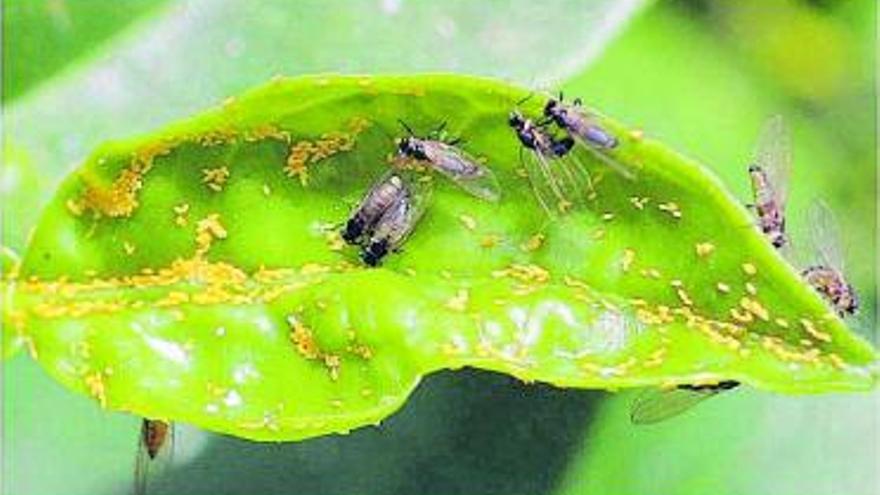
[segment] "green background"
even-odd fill
[[[192,1],[8,0],[3,3],[3,51],[4,165],[1,180],[4,243],[20,249],[38,212],[60,178],[99,141],[144,131],[203,108],[280,73],[452,71],[493,75],[548,89],[561,88],[709,165],[746,202],[749,192],[744,170],[763,119],[780,112],[792,126],[795,164],[788,212],[796,245],[803,261],[811,256],[803,211],[814,197],[826,198],[840,218],[849,274],[862,295],[863,311],[855,326],[876,343],[876,214],[874,1],[735,1],[642,3],[634,1],[477,2],[379,1]],[[744,390],[708,402],[689,414],[654,427],[632,427],[626,410],[633,395],[561,390],[519,383],[503,376],[468,371],[430,376],[401,411],[380,427],[294,444],[255,444],[183,428],[174,464],[154,493],[591,493],[880,494],[880,394],[789,398]],[[126,493],[132,481],[137,418],[101,412],[92,402],[63,390],[23,355],[3,363],[3,494]]]

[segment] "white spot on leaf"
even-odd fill
[[[224,396],[223,400],[224,404],[228,407],[235,407],[239,406],[243,403],[242,398],[238,392],[234,390],[231,390]]]
[[[160,339],[149,335],[143,335],[144,339],[149,347],[166,359],[175,363],[185,366],[189,366],[189,356],[183,346],[178,343]]]

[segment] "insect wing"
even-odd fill
[[[704,389],[698,390],[681,388],[667,389],[652,388],[644,391],[633,401],[630,410],[630,416],[632,424],[650,424],[657,423],[678,415],[690,409],[705,400],[721,392],[721,389]]]
[[[525,168],[537,200],[550,217],[556,217],[561,211],[561,206],[569,202],[563,193],[557,174],[551,166],[548,159],[538,151],[526,148],[520,148],[521,161]]]
[[[397,249],[412,232],[424,213],[432,191],[430,177],[415,173],[401,175],[404,185],[404,191],[400,198],[384,213],[376,225],[373,235],[373,239],[387,239],[391,250]]]
[[[593,186],[589,173],[576,155],[570,152],[560,156],[549,157],[535,150],[527,149],[521,152],[521,159],[532,183],[533,189],[539,202],[551,217],[564,212],[573,205],[583,203],[590,195],[593,190]]]
[[[754,155],[754,164],[761,168],[767,176],[774,200],[781,210],[783,210],[787,199],[787,194],[791,168],[791,153],[790,136],[783,118],[779,115],[775,115],[766,122],[760,134]]]
[[[349,223],[357,221],[356,229],[349,231],[348,226],[344,232],[343,237],[349,242],[355,243],[370,233],[390,204],[394,203],[402,188],[402,180],[398,171],[389,170],[376,182],[372,186],[349,217]]]
[[[584,107],[573,105],[566,105],[565,108],[566,113],[571,116],[568,121],[573,125],[569,130],[576,135],[586,144],[595,147],[610,149],[617,145],[617,139],[611,134],[600,126],[595,116]]]
[[[566,107],[566,111],[576,116],[573,120],[579,123],[576,129],[568,129],[577,142],[589,151],[591,155],[626,178],[632,180],[635,176],[634,171],[609,155],[606,150],[617,146],[617,140],[598,125],[593,115],[584,107],[570,105]]]
[[[146,495],[150,487],[165,473],[169,470],[173,462],[174,442],[174,424],[162,421],[144,419],[138,435],[136,460],[135,461],[134,486],[134,495]]]
[[[470,194],[485,200],[495,202],[500,198],[500,185],[494,173],[465,152],[451,145],[437,141],[424,141],[423,144],[425,153],[434,168],[450,179]]]
[[[589,173],[586,168],[576,154],[569,152],[564,155],[556,157],[548,160],[551,170],[557,177],[556,181],[559,186],[564,197],[570,202],[576,204],[582,203],[589,195],[593,190],[591,178]]]
[[[824,266],[842,273],[844,269],[844,260],[840,230],[832,210],[824,201],[816,200],[810,206],[808,212],[808,220],[810,232],[810,238],[814,248]]]

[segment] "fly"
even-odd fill
[[[737,387],[741,383],[731,380],[724,380],[715,384],[693,385],[679,385],[672,389],[650,389],[643,392],[635,399],[631,406],[630,413],[631,422],[635,424],[653,424],[678,415],[684,412],[711,397],[723,392]]]
[[[841,247],[841,238],[834,215],[825,202],[817,201],[811,205],[808,214],[809,226],[811,230],[810,237],[820,261],[802,271],[803,278],[833,307],[840,317],[854,316],[858,311],[859,305],[858,296],[853,286],[848,283],[844,275],[844,259]]]
[[[147,493],[149,483],[157,477],[159,473],[170,465],[172,459],[174,444],[174,428],[172,424],[161,420],[152,420],[144,418],[139,432],[135,470],[134,495],[143,495]]]
[[[555,123],[581,144],[596,157],[626,177],[632,179],[633,173],[617,161],[607,155],[606,151],[617,147],[618,139],[599,125],[595,116],[582,106],[582,101],[578,97],[570,104],[564,103],[562,93],[560,93],[559,99],[549,98],[543,110],[544,116]]]
[[[575,140],[569,136],[559,139],[551,135],[545,128],[549,122],[538,124],[525,117],[515,109],[509,116],[508,124],[515,132],[523,147],[520,149],[520,160],[525,166],[537,198],[544,209],[552,216],[557,212],[564,213],[578,200],[583,196],[584,192],[592,187],[589,175],[571,152]],[[523,152],[524,147],[528,151],[524,156]]]
[[[376,224],[370,235],[368,240],[364,243],[361,254],[361,258],[368,266],[377,266],[385,256],[391,252],[398,251],[402,245],[412,232],[424,213],[426,204],[430,194],[429,184],[421,180],[406,180],[402,192],[386,210]]]
[[[788,245],[788,238],[785,232],[785,207],[788,181],[791,167],[791,160],[789,136],[782,117],[777,115],[769,119],[761,132],[753,161],[748,170],[754,197],[753,208],[757,217],[759,228],[777,249]]]
[[[493,172],[481,164],[475,159],[456,146],[461,142],[461,138],[448,141],[439,139],[445,126],[445,122],[427,138],[418,138],[404,122],[399,122],[410,135],[397,141],[399,155],[427,162],[436,170],[454,182],[460,187],[469,193],[479,198],[494,202],[500,198],[500,186]]]
[[[397,172],[392,171],[385,174],[370,190],[354,211],[350,215],[342,231],[341,236],[348,244],[358,244],[368,237],[385,212],[398,201],[405,191],[404,178]]]

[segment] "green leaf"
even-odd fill
[[[603,116],[599,122],[621,139],[612,156],[637,175],[630,181],[579,150],[593,177],[595,200],[550,222],[519,171],[519,145],[506,123],[507,113],[528,91],[489,80],[440,75],[403,77],[314,77],[279,79],[204,114],[146,137],[103,145],[62,187],[43,217],[24,260],[14,308],[36,358],[59,381],[98,400],[104,406],[260,440],[300,439],[378,422],[400,406],[422,375],[441,369],[471,366],[565,387],[614,388],[735,379],[762,389],[798,393],[870,389],[876,381],[876,356],[870,346],[852,334],[754,228],[748,213],[699,165]],[[450,130],[467,138],[466,151],[485,159],[503,186],[500,203],[480,202],[438,176],[428,213],[404,248],[376,270],[360,265],[355,251],[340,244],[336,230],[373,181],[387,169],[399,118],[421,131],[448,120]],[[533,97],[525,113],[536,116],[542,103]]]

